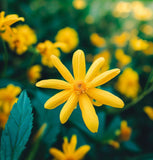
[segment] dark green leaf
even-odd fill
[[[14,105],[6,125],[5,124],[5,129],[2,133],[1,142],[0,154],[1,160],[17,160],[24,149],[27,142],[31,133],[33,117],[32,110],[29,98],[28,97],[26,92],[24,90],[19,97],[18,102],[15,104]]]

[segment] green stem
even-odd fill
[[[6,45],[3,39],[2,38],[2,43],[4,50],[3,56],[4,62],[4,68],[2,73],[2,77],[5,77],[6,75],[7,68],[8,64],[8,54],[7,50]]]

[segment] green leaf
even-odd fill
[[[17,160],[24,149],[27,142],[31,133],[33,117],[31,104],[26,92],[24,90],[20,95],[17,103],[15,105],[14,103],[13,109],[12,109],[8,120],[6,126],[5,124],[5,129],[2,133],[0,151],[0,159],[3,160]]]
[[[123,146],[127,149],[134,152],[140,152],[141,150],[138,145],[131,141],[126,141],[128,142],[123,142]]]

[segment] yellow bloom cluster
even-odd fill
[[[36,43],[37,39],[34,31],[27,25],[18,25],[17,27],[12,29],[12,33],[10,34],[5,34],[5,40],[8,42],[10,49],[14,51],[19,55],[23,54],[26,50],[27,52],[28,47],[31,46],[31,45]]]
[[[148,47],[147,48],[143,50],[143,53],[148,56],[149,55],[153,55],[153,42],[148,42]]]
[[[125,18],[132,12],[133,15],[135,19],[144,21],[149,20],[153,19],[152,18],[152,16],[153,14],[151,9],[145,7],[142,2],[138,1],[134,1],[130,3],[131,2],[124,2],[122,1],[118,3],[117,4],[114,9],[113,13],[114,17],[118,17]]]
[[[97,47],[101,47],[105,46],[106,42],[104,38],[100,36],[96,33],[92,33],[90,37],[90,40],[93,45]]]
[[[40,53],[42,57],[41,62],[42,60],[42,64],[47,66],[49,67],[53,67],[53,65],[51,59],[51,55],[54,55],[58,57],[60,56],[60,52],[58,48],[64,47],[62,46],[65,45],[65,44],[57,42],[53,43],[51,41],[47,40],[44,42],[40,43],[37,45],[37,49]]]
[[[119,149],[120,147],[120,143],[117,141],[113,140],[109,140],[108,143],[108,144],[114,148],[115,149]]]
[[[117,90],[121,92],[123,94],[129,98],[135,98],[137,95],[140,88],[139,83],[139,77],[136,71],[135,71],[131,68],[126,68],[121,75],[118,80],[116,84],[116,86]]]
[[[29,69],[27,73],[29,81],[30,81],[30,83],[34,84],[40,77],[41,79],[41,74],[40,73],[42,69],[43,68],[39,65],[35,65],[33,66]]]
[[[142,26],[141,29],[142,32],[149,36],[152,36],[153,34],[153,27],[150,25],[149,25],[146,24]]]
[[[72,3],[74,8],[78,10],[82,10],[86,8],[86,4],[87,5],[85,0],[73,0],[73,2]]]
[[[118,64],[120,68],[121,68],[130,63],[131,61],[131,57],[125,54],[123,50],[121,49],[117,49],[115,53],[115,56],[119,63]]]
[[[1,12],[0,13],[0,35],[2,38],[6,38],[5,37],[3,34],[7,32],[7,34],[11,33],[11,29],[10,26],[15,23],[19,21],[24,21],[24,18],[22,17],[17,17],[19,16],[15,14],[7,15],[5,18],[5,12],[3,11]]]
[[[127,43],[128,39],[129,41],[130,35],[128,32],[124,32],[120,35],[116,35],[112,37],[112,44],[113,42],[116,46],[120,47],[124,47]]]
[[[137,37],[133,37],[132,39],[131,37],[130,44],[131,48],[136,51],[146,50],[148,47],[149,46],[147,41],[139,38]]]
[[[0,89],[0,116],[1,114],[0,118],[1,116],[0,121],[1,121],[0,123],[2,126],[0,127],[4,127],[6,122],[7,122],[8,117],[11,110],[14,104],[15,103],[16,103],[18,99],[17,96],[21,91],[21,88],[13,85],[11,84],[10,84],[5,88]]]
[[[151,120],[153,120],[153,107],[149,106],[145,106],[144,109],[145,114],[146,113]]]
[[[59,31],[58,32],[55,38],[56,42],[60,42],[66,44],[62,46],[61,45],[61,49],[64,53],[68,53],[74,50],[77,46],[79,42],[78,34],[77,33],[73,28],[67,27],[65,28],[64,28]]]
[[[71,114],[76,107],[78,102],[81,110],[83,119],[88,129],[93,133],[98,131],[99,123],[98,117],[95,110],[93,106],[94,102],[93,100],[95,100],[101,104],[106,104],[112,106],[112,107],[121,108],[124,106],[124,102],[119,98],[112,94],[106,91],[96,88],[96,87],[101,85],[107,82],[113,78],[120,73],[120,69],[113,69],[100,74],[97,77],[97,73],[104,63],[104,58],[99,58],[95,61],[93,62],[86,75],[86,70],[85,57],[84,53],[82,50],[78,50],[74,53],[72,61],[74,78],[73,78],[71,74],[67,69],[57,57],[53,55],[51,57],[53,65],[55,66],[66,81],[54,79],[44,80],[41,81],[36,83],[37,88],[38,87],[46,88],[61,89],[59,90],[64,89],[64,90],[58,93],[49,99],[45,104],[45,108],[48,109],[53,109],[62,104],[66,102],[63,107],[60,113],[60,119],[61,123],[66,123],[69,118]]]
[[[51,148],[49,151],[51,155],[52,154],[55,158],[57,160],[79,160],[83,159],[83,158],[87,153],[90,149],[90,146],[88,145],[84,145],[80,147],[76,150],[77,140],[76,134],[75,136],[74,134],[71,138],[70,142],[69,143],[67,137],[64,137],[64,142],[62,146],[63,150],[63,152],[55,148]]]

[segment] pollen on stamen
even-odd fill
[[[85,93],[87,88],[86,89],[86,84],[82,81],[77,81],[75,82],[73,87],[75,92],[78,94]]]

